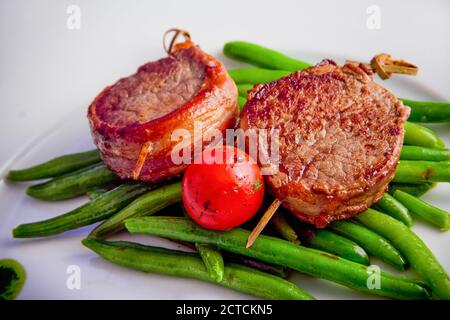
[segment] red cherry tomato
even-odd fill
[[[264,181],[258,166],[248,154],[236,148],[228,146],[221,146],[207,149],[195,159],[194,163],[187,168],[182,181],[182,199],[186,210],[190,217],[200,225],[206,228],[216,230],[226,230],[239,226],[251,218],[257,211],[262,203],[264,195]]]

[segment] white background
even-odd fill
[[[419,65],[421,70],[416,78],[386,82],[387,87],[399,95],[421,99],[429,98],[450,100],[450,1],[349,1],[242,1],[229,0],[225,1],[122,1],[0,0],[0,168],[10,167],[12,158],[26,144],[47,131],[45,140],[13,164],[18,167],[45,160],[54,155],[81,150],[89,146],[87,122],[83,119],[87,107],[98,92],[121,77],[133,73],[139,65],[164,56],[161,40],[164,30],[175,26],[189,30],[194,40],[205,50],[228,62],[221,54],[222,43],[232,40],[248,40],[295,54],[301,59],[335,57],[368,60],[376,53],[386,52]],[[226,298],[249,297],[210,285],[189,280],[142,274],[118,267],[99,259],[80,245],[79,241],[91,227],[74,231],[59,237],[35,241],[13,241],[8,233],[17,224],[51,217],[80,205],[85,199],[50,204],[23,196],[23,185],[0,182],[0,252],[22,261],[30,274],[21,298]],[[419,223],[414,229],[427,243],[446,269],[450,270],[448,248],[449,233],[445,234]],[[296,276],[304,288],[320,298],[355,298],[368,297],[332,285],[322,280]],[[85,291],[69,291],[65,286],[67,265],[73,263],[82,265]],[[449,211],[450,205],[448,184],[442,184],[425,196],[426,200]],[[81,30],[69,30],[66,26],[68,15],[65,10],[73,3],[81,8]],[[381,28],[373,31],[367,28],[367,7],[377,4],[381,11]],[[434,127],[450,142],[448,124]]]

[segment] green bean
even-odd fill
[[[399,164],[396,169],[395,175],[393,179],[394,182],[407,183],[439,182],[450,182],[450,164],[441,162],[419,161],[401,160]]]
[[[416,101],[402,98],[400,100],[406,105],[411,108],[411,112],[408,120],[415,122],[450,122],[450,103],[448,102],[421,101]]]
[[[242,255],[233,253],[231,252],[223,251],[222,254],[225,260],[231,262],[245,265],[259,270],[285,279],[288,277],[289,269],[282,266],[267,263],[257,259],[253,259]]]
[[[208,244],[204,244],[196,243],[195,245],[197,250],[205,265],[207,270],[213,278],[215,282],[221,283],[224,273],[224,263],[223,258],[220,252],[217,248],[213,246]]]
[[[295,231],[291,226],[285,217],[282,213],[278,212],[272,217],[270,221],[270,225],[285,239],[293,243],[300,244],[300,242]]]
[[[215,280],[211,276],[200,258],[195,254],[147,246],[126,242],[114,242],[91,239],[85,239],[81,242],[87,247],[98,254],[105,259],[122,266],[146,272],[159,273],[167,275],[192,278],[209,282],[215,283]],[[219,284],[225,287],[249,294],[255,295],[267,299],[314,299],[311,295],[286,280],[246,267],[233,264],[227,264],[224,269],[224,275],[222,280]]]
[[[410,210],[410,211],[419,216],[443,230],[448,230],[449,226],[449,213],[443,210],[433,206],[409,194],[399,190],[394,192],[394,197]]]
[[[240,96],[238,98],[238,103],[240,110],[241,112],[243,108],[246,103],[246,99]]]
[[[91,200],[95,199],[96,198],[106,192],[110,190],[104,187],[99,187],[87,191],[86,194],[89,198]]]
[[[107,218],[125,206],[140,195],[149,190],[149,185],[126,183],[120,186],[69,212],[47,220],[18,225],[13,231],[14,238],[22,238],[43,237],[58,234],[70,230],[76,229],[96,222]]]
[[[416,276],[406,275],[400,275],[396,274],[384,273],[384,276],[393,278],[395,280],[402,280],[407,282],[411,282],[416,284],[426,289],[429,294],[431,292],[431,288],[429,286],[425,281],[420,278]]]
[[[223,50],[224,54],[228,57],[254,65],[260,67],[270,69],[278,69],[291,71],[295,71],[307,68],[312,65],[308,63],[295,59],[271,49],[252,43],[240,41],[233,41],[225,44]]]
[[[440,264],[426,245],[414,232],[402,223],[395,219],[373,209],[369,209],[354,218],[361,223],[389,240],[407,259],[416,272],[422,277],[431,288],[433,296],[440,299],[450,300],[450,280],[445,270]]]
[[[98,238],[105,238],[124,229],[124,225],[123,223],[127,218],[144,216],[153,214],[177,202],[181,201],[181,182],[176,182],[145,193],[140,195],[124,208],[114,214],[94,229],[89,235],[89,237]]]
[[[436,183],[428,182],[418,184],[406,183],[399,183],[391,182],[389,185],[389,190],[388,190],[391,195],[397,190],[401,190],[417,197],[419,197],[423,195],[436,185]]]
[[[238,91],[238,93],[240,97],[246,98],[249,90],[250,91],[253,88],[253,84],[239,84],[237,85]]]
[[[413,226],[413,221],[411,216],[407,208],[401,203],[394,198],[394,197],[387,193],[385,193],[381,200],[376,203],[376,207],[381,211],[402,222],[409,227]]]
[[[95,187],[101,186],[111,182],[118,181],[119,177],[112,172],[103,164],[96,164],[53,179],[44,183],[31,186],[27,189],[26,193],[32,197],[44,200],[54,201],[72,198],[84,194],[89,190]]]
[[[437,149],[446,149],[444,141],[432,130],[418,124],[406,121],[404,126],[405,130],[404,143],[407,145],[419,146]],[[235,69],[228,72],[238,85],[243,84],[247,85],[248,83],[255,84],[269,82],[276,80],[287,75],[285,71],[281,70],[248,69]],[[241,91],[245,90],[244,86]],[[279,71],[279,75],[275,73]]]
[[[369,265],[369,259],[367,254],[363,248],[353,241],[343,237],[328,230],[315,230],[309,229],[306,233],[305,242],[306,246],[319,250],[330,253],[353,262],[358,263],[364,265]]]
[[[431,148],[427,148],[418,146],[414,146],[404,145],[401,150],[400,159],[403,160],[414,160],[437,161],[450,161],[450,150],[437,149]]]
[[[40,164],[25,169],[8,171],[7,179],[11,181],[27,181],[36,180],[55,177],[64,174],[92,165],[101,161],[101,159],[98,150],[92,150],[90,151],[61,156]]]
[[[228,70],[229,74],[236,84],[253,84],[268,83],[288,75],[291,73],[289,71],[281,70],[272,70],[256,68],[242,68],[240,69],[236,69]]]
[[[195,247],[197,251],[202,259],[210,275],[214,278],[216,282],[221,282],[223,278],[224,270],[224,260],[222,255],[219,249],[212,245],[197,243],[195,243]],[[188,219],[192,219],[191,218],[183,206],[182,210],[184,217]]]
[[[330,224],[328,227],[342,236],[352,240],[363,248],[368,253],[373,256],[380,258],[383,261],[403,271],[407,262],[397,249],[387,240],[371,230],[359,224],[348,221],[337,221]]]
[[[255,258],[270,263],[281,265],[314,276],[336,282],[363,292],[394,298],[413,299],[428,298],[428,291],[419,285],[394,276],[386,276],[381,271],[380,278],[381,286],[370,287],[368,282],[371,272],[364,266],[315,249],[306,248],[278,238],[260,235],[250,248],[246,248],[246,242],[251,232],[238,228],[228,231],[215,231],[207,230],[184,218],[174,217],[143,217],[130,219],[125,222],[126,228],[132,233],[140,233],[164,237],[171,239],[193,242],[199,242],[213,244],[225,250]]]
[[[440,149],[445,149],[445,142],[432,130],[428,128],[412,122],[406,121],[404,125],[405,131],[404,144],[409,145],[413,145],[426,147]]]

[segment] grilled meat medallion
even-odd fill
[[[324,60],[322,63],[270,83],[255,86],[249,94],[247,102],[241,115],[240,124],[242,129],[279,129],[280,157],[279,172],[265,177],[270,190],[283,204],[289,210],[301,220],[322,228],[332,221],[351,217],[363,211],[381,198],[393,176],[398,162],[404,134],[403,125],[409,113],[409,109],[402,104],[391,92],[372,81],[371,73],[361,65],[347,64],[342,67],[338,66],[332,60]]]
[[[187,41],[176,45],[173,51],[168,57],[141,66],[135,74],[120,80],[113,85],[106,88],[100,93],[89,107],[88,116],[93,137],[106,165],[123,179],[132,178],[133,174],[142,146],[147,143],[149,147],[145,162],[140,172],[139,179],[148,182],[156,182],[178,176],[185,170],[187,164],[176,164],[172,161],[171,152],[179,141],[171,141],[171,134],[176,129],[187,129],[193,137],[194,121],[202,122],[204,131],[215,128],[223,131],[236,125],[238,113],[237,96],[237,88],[220,62],[204,52],[191,42]]]

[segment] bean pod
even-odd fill
[[[445,149],[445,142],[432,130],[428,128],[412,122],[406,121],[404,125],[405,131],[404,144],[408,145],[412,145],[440,149]]]
[[[387,193],[385,193],[381,199],[377,202],[375,206],[383,212],[404,223],[409,227],[413,226],[413,221],[411,216],[408,210],[401,202],[397,201],[394,197]]]
[[[450,150],[437,149],[414,146],[404,145],[401,150],[400,159],[403,160],[415,160],[436,161],[450,161]]]
[[[290,73],[289,71],[281,70],[273,70],[257,68],[243,68],[241,69],[236,69],[228,70],[228,73],[233,80],[237,84],[258,84],[271,82],[278,79],[289,75]]]
[[[30,196],[42,200],[53,201],[73,198],[84,194],[92,189],[112,182],[119,181],[119,177],[112,172],[103,164],[96,164],[89,167],[81,169],[76,171],[53,179],[44,183],[31,186],[27,189],[26,193]]]
[[[232,41],[234,42],[229,42],[224,45],[223,51],[225,55],[231,58],[251,64],[260,67],[268,69],[278,69],[291,71],[295,71],[307,68],[310,64],[290,57],[274,50],[252,43],[241,41]]]
[[[29,168],[18,170],[12,170],[8,172],[7,179],[11,181],[29,181],[50,178],[62,175],[91,165],[100,162],[101,160],[98,150],[92,150],[90,151],[61,156]]]
[[[411,211],[424,219],[444,231],[448,230],[450,221],[449,217],[449,213],[441,209],[431,205],[422,200],[415,197],[407,193],[400,190],[394,191],[394,197],[399,201]]]
[[[394,182],[405,183],[413,183],[417,184],[427,182],[450,182],[450,164],[448,163],[427,161],[421,161],[401,160],[399,164],[396,169],[395,175],[393,179]]]
[[[411,112],[409,118],[410,121],[417,122],[450,122],[450,103],[446,102],[422,101],[418,101],[407,99],[400,99],[403,103],[411,108]]]
[[[389,184],[389,188],[388,192],[392,195],[396,190],[401,190],[417,197],[419,197],[425,194],[426,193],[436,185],[436,183],[428,182],[416,184],[410,183],[398,183],[392,182]]]
[[[105,219],[109,217],[113,214],[118,211],[140,195],[149,190],[149,186],[142,184],[138,184],[126,183],[92,200],[88,203],[69,212],[47,220],[18,225],[13,231],[14,238],[22,238],[43,237],[61,233],[70,230],[76,229]]]

